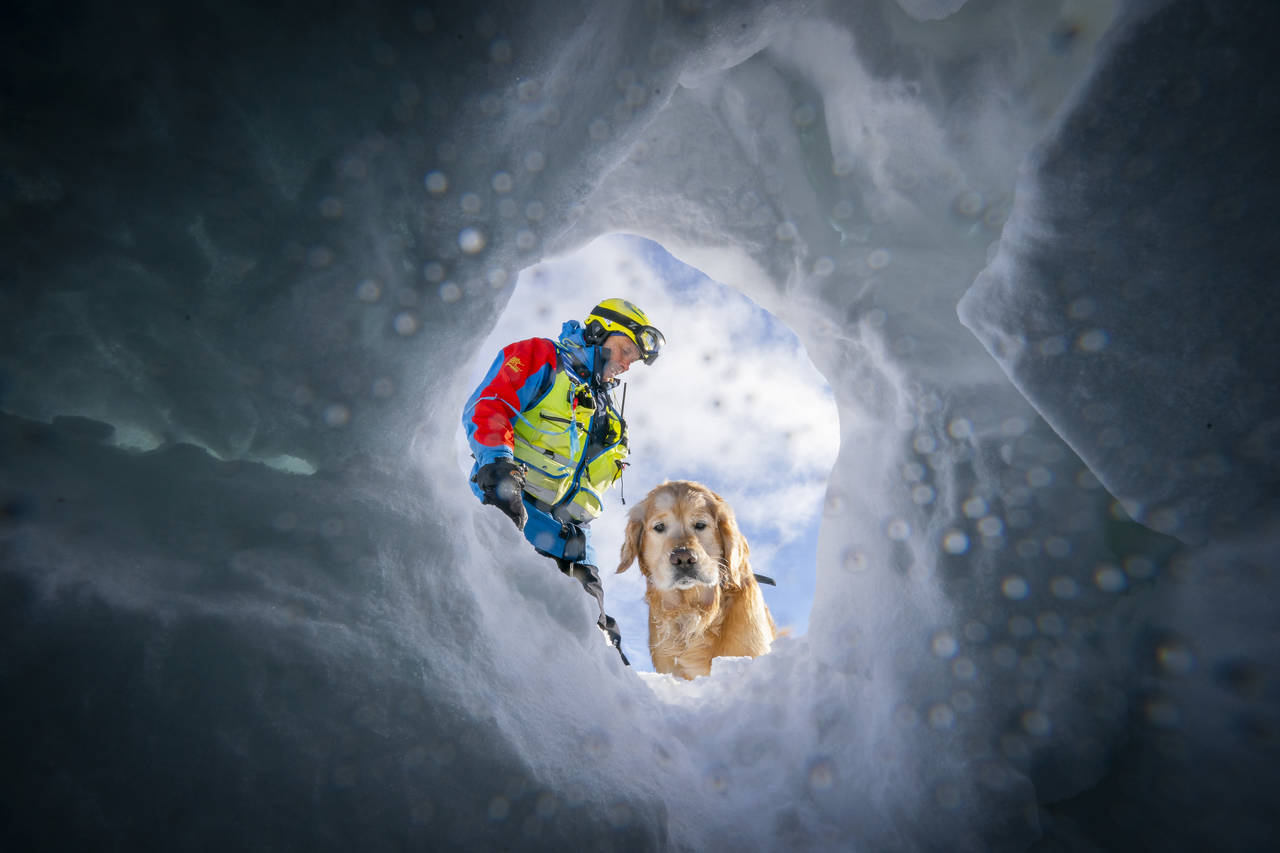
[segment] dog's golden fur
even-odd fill
[[[646,599],[649,606],[650,650],[655,671],[689,679],[710,673],[712,658],[728,656],[758,656],[768,653],[778,633],[748,562],[749,546],[739,530],[732,510],[720,496],[703,485],[688,481],[668,481],[652,489],[643,501],[631,508],[617,571],[622,573],[636,560],[647,582]]]

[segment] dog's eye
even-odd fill
[[[706,529],[708,525],[703,521],[698,521],[693,524],[695,529],[700,531]]]
[[[664,531],[666,526],[664,522],[659,522],[654,524],[652,529],[656,532],[660,533]]]

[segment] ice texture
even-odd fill
[[[1258,142],[1280,131],[1280,69],[1259,61],[1268,52],[1266,23],[1248,16],[1226,16],[1207,5],[1177,4],[1160,11],[1120,43],[1088,82],[1079,105],[1035,148],[995,258],[960,304],[961,315],[1032,402],[1134,516],[1155,528],[1193,543],[1275,513],[1280,474],[1280,339],[1268,330],[1280,301],[1274,283],[1280,248],[1269,236],[1280,202],[1260,187],[1273,186],[1278,171]],[[1184,48],[1172,52],[1146,33],[1179,39]]]
[[[1276,378],[1273,148],[1279,110],[1271,5],[1143,0],[545,3],[18,5],[0,36],[5,75],[0,146],[0,674],[4,688],[3,832],[5,849],[1247,850],[1272,846],[1280,671],[1277,653]],[[795,330],[839,404],[841,449],[827,489],[810,628],[757,661],[725,660],[692,684],[626,669],[601,639],[582,591],[531,551],[505,518],[475,501],[459,474],[455,435],[470,361],[509,300],[519,270],[619,231],[649,238],[770,310]]]

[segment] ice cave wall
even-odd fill
[[[1000,252],[961,304],[961,314],[1036,406],[1134,515],[1155,529],[1197,544],[1274,516],[1280,478],[1276,449],[1278,344],[1266,327],[1275,299],[1272,281],[1280,251],[1266,235],[1277,215],[1274,199],[1258,187],[1273,185],[1277,173],[1260,142],[1280,130],[1275,106],[1280,95],[1280,71],[1263,60],[1272,14],[1229,16],[1209,5],[1175,4],[1158,12],[1136,33],[1118,37],[1107,63],[1079,97],[1079,103],[1037,147],[1026,170]]]
[[[1243,778],[1267,775],[1265,733],[1275,715],[1266,527],[1227,536],[1205,506],[1239,518],[1264,512],[1274,489],[1274,353],[1255,318],[1272,315],[1261,151],[1277,110],[1263,41],[1269,10],[1227,15],[1208,3],[972,3],[493,4],[482,8],[193,5],[179,11],[89,4],[68,16],[30,5],[4,38],[13,131],[7,131],[1,403],[6,422],[6,679],[25,699],[7,706],[9,731],[34,731],[6,780],[20,837],[42,821],[129,844],[169,828],[181,841],[266,839],[284,846],[610,842],[640,848],[734,842],[772,847],[1021,847],[1038,837],[1102,837],[1155,812],[1173,828],[1143,830],[1164,843],[1265,838]],[[842,451],[829,494],[811,633],[718,688],[695,687],[693,709],[667,709],[588,650],[583,611],[526,557],[495,557],[491,543],[517,537],[472,506],[448,459],[462,389],[451,372],[503,306],[518,268],[616,229],[645,234],[754,298],[796,328],[841,403]],[[1174,579],[1120,598],[1111,588],[1125,557],[1160,563],[1177,544],[1120,518],[1094,477],[1133,507],[1175,508],[1153,526],[1212,546],[1182,560]],[[1097,412],[1155,457],[1134,466],[1094,419]],[[285,456],[318,470],[303,481],[247,463]],[[1173,416],[1219,410],[1212,441]],[[1230,669],[1188,668],[1187,636]],[[108,423],[138,457],[96,446]],[[1164,774],[1181,787],[1145,790],[1127,780]],[[1186,728],[1169,748],[1169,708],[1182,708]],[[742,696],[754,699],[748,726],[734,719]]]

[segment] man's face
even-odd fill
[[[641,353],[635,343],[628,336],[618,333],[614,333],[607,338],[602,346],[608,356],[604,369],[604,380],[610,380],[627,371],[632,363],[640,359]]]

